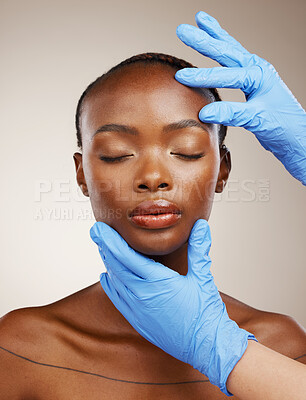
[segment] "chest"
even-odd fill
[[[35,400],[79,400],[83,399],[98,400],[152,400],[178,400],[182,399],[203,400],[219,400],[227,398],[218,388],[210,383],[206,377],[190,366],[172,357],[149,343],[145,349],[130,344],[120,345],[112,345],[104,343],[103,349],[97,349],[96,354],[84,352],[80,355],[70,351],[65,357],[64,352],[62,359],[48,366],[34,365],[33,376],[36,376]]]
[[[35,397],[35,400],[81,400],[85,399],[96,400],[145,400],[157,399],[164,400],[178,400],[182,399],[203,400],[221,400],[227,398],[218,388],[212,385],[205,380],[185,381],[166,382],[146,381],[138,380],[136,375],[134,381],[118,379],[115,375],[109,376],[100,374],[92,375],[87,375],[71,371],[68,373],[54,373],[41,381],[39,392]]]

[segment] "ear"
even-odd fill
[[[80,153],[74,153],[73,157],[75,164],[76,172],[76,176],[77,182],[82,191],[82,192],[85,196],[89,197],[89,195],[87,186],[84,174],[82,159],[82,154]]]
[[[221,193],[223,190],[227,182],[231,169],[231,155],[229,149],[223,144],[220,148],[220,168],[219,172],[216,186],[215,191],[217,193]]]

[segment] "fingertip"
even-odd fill
[[[119,300],[118,292],[112,282],[111,282],[109,274],[106,272],[105,272],[100,275],[100,283],[105,293],[117,309],[120,311],[119,306],[120,304],[118,300]]]
[[[179,33],[186,29],[190,25],[186,24],[179,24],[176,29],[176,32]]]
[[[191,229],[190,239],[193,243],[194,242],[202,243],[208,232],[209,238],[210,236],[210,229],[207,220],[203,219],[198,219],[193,226],[192,231]]]
[[[188,79],[193,78],[195,73],[195,71],[193,71],[197,68],[185,68],[178,70],[175,74],[175,80],[176,78],[179,82],[184,83],[188,81]]]
[[[99,239],[99,227],[96,222],[90,229],[90,236],[92,240],[96,243],[98,243]]]
[[[104,272],[102,274],[101,272],[99,279],[100,279],[100,283],[103,279],[105,279],[104,275],[108,272]]]
[[[176,29],[176,33],[179,39],[183,41],[186,45],[187,44],[186,41],[188,42],[189,41],[192,39],[195,34],[196,36],[196,30],[197,28],[191,25],[187,24],[180,24]]]
[[[111,274],[111,271],[107,271],[100,274],[100,281],[101,285],[106,293],[110,298],[113,297],[114,299],[114,295],[117,291],[113,283],[114,276],[115,275]]]
[[[195,229],[200,230],[200,229],[205,230],[206,230],[208,226],[209,228],[208,221],[206,219],[202,218],[199,219],[195,222],[194,227]]]
[[[216,21],[214,17],[213,17],[207,13],[203,11],[200,11],[196,13],[195,18],[195,19],[197,23],[199,22],[212,21]]]
[[[177,36],[180,38],[180,36],[184,28],[184,25],[186,24],[181,24],[177,26],[176,31]]]
[[[206,122],[213,123],[215,122],[214,117],[215,119],[215,115],[213,111],[214,109],[213,103],[209,103],[209,104],[202,108],[199,113],[199,118],[202,122]]]
[[[104,272],[100,274],[100,283],[103,289],[108,296],[109,290],[109,284],[108,279],[107,272]]]
[[[90,236],[93,241],[98,244],[98,242],[99,244],[102,238],[103,240],[103,234],[105,234],[105,231],[108,227],[108,225],[103,222],[99,221],[97,221],[90,229]]]
[[[201,20],[207,16],[209,16],[206,12],[202,11],[198,11],[195,15],[195,18],[196,22],[200,20]]]
[[[182,72],[179,72],[182,70],[178,70],[175,74],[175,78],[176,80],[180,80],[182,75]]]

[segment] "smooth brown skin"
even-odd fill
[[[194,127],[162,133],[163,126],[185,119],[198,121],[198,112],[208,102],[198,91],[185,87],[174,80],[174,70],[164,66],[144,67],[138,64],[124,69],[110,78],[93,92],[86,101],[82,116],[83,156],[79,153],[74,154],[78,183],[85,195],[89,196],[96,219],[107,223],[119,232],[132,247],[182,274],[187,274],[187,240],[194,222],[200,218],[209,219],[214,192],[222,192],[230,173],[231,163],[229,150],[219,148],[215,126]],[[112,399],[148,399],[218,399],[227,398],[219,389],[208,382],[206,377],[190,366],[170,356],[141,337],[114,306],[98,282],[51,305],[14,310],[0,320],[0,366],[0,400],[23,399],[74,399]],[[306,337],[304,329],[288,316],[257,310],[225,294],[220,293],[230,316],[239,326],[253,333],[261,343],[287,356],[306,364]],[[150,230],[133,225],[127,213],[143,200],[164,198],[174,202],[182,209],[182,219],[170,228]],[[100,126],[112,123],[128,125],[138,129],[138,136],[115,132],[92,135]],[[133,155],[117,163],[101,161],[100,156],[117,157],[126,154]],[[204,152],[204,157],[197,160],[186,160],[175,154],[196,154]]]

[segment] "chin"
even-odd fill
[[[168,255],[172,253],[178,249],[179,247],[176,249],[166,249],[162,250],[158,249],[146,249],[142,251],[139,249],[133,249],[135,250],[142,254],[146,256],[161,256]]]
[[[163,252],[157,250],[155,251],[142,252],[137,250],[139,253],[150,258],[160,257],[169,255],[175,252],[175,250],[171,251],[166,251],[166,250]]]
[[[176,251],[181,248],[188,240],[188,234],[185,235],[187,236],[182,238],[181,235],[179,240],[173,237],[165,238],[167,237],[158,237],[147,239],[143,238],[135,238],[135,237],[130,240],[129,238],[125,238],[130,247],[131,247],[138,252],[143,254],[147,256],[162,256],[170,254]]]

